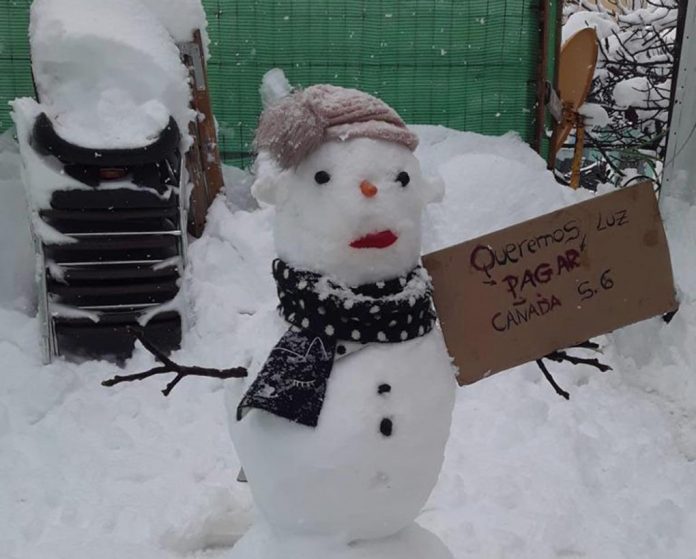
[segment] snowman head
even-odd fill
[[[332,276],[351,286],[394,278],[410,271],[419,262],[421,244],[421,213],[426,204],[442,197],[442,181],[423,178],[419,163],[413,153],[417,140],[393,110],[381,101],[362,92],[329,86],[313,86],[264,111],[257,135],[257,178],[251,190],[259,200],[275,206],[274,236],[278,256],[294,267]]]

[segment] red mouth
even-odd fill
[[[386,230],[375,233],[371,233],[360,238],[350,243],[351,248],[375,248],[380,249],[389,247],[396,242],[398,238],[396,234],[390,230]]]

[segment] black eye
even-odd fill
[[[410,177],[408,173],[404,171],[401,171],[397,176],[396,180],[404,187],[408,185],[410,181]]]
[[[314,178],[317,184],[324,184],[330,181],[331,178],[328,172],[324,171],[319,171],[315,174]]]

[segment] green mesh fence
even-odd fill
[[[30,96],[34,94],[31,72],[27,34],[29,19],[29,10],[30,0],[0,0],[0,133],[13,125],[9,113],[8,101],[20,96]]]
[[[304,86],[324,82],[359,88],[382,98],[396,109],[407,122],[436,124],[493,135],[515,130],[530,143],[535,137],[537,76],[541,52],[539,0],[238,0],[207,1],[211,44],[210,83],[214,109],[219,124],[221,149],[225,160],[238,160],[249,152],[260,108],[258,88],[263,73],[273,67],[282,67],[292,84]],[[550,12],[557,8],[556,3],[549,2]]]
[[[258,90],[263,73],[274,67],[282,67],[292,84],[303,86],[323,82],[359,88],[381,97],[395,108],[407,122],[439,124],[458,129],[496,135],[515,129],[530,144],[535,141],[537,90],[541,57],[542,16],[541,1],[545,7],[549,37],[548,58],[541,79],[550,79],[554,65],[555,19],[561,0],[204,0],[209,20],[210,47],[209,78],[213,107],[219,126],[221,154],[227,163],[246,164],[261,106]],[[0,12],[4,20],[0,26],[0,104],[19,95],[32,95],[26,36],[28,0],[0,0]],[[0,113],[0,129],[10,125],[6,110]]]

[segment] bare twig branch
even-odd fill
[[[245,368],[239,367],[224,369],[219,369],[180,365],[168,358],[164,353],[145,337],[142,330],[130,327],[129,330],[149,352],[153,354],[164,365],[155,367],[143,372],[126,375],[117,375],[102,382],[103,386],[110,387],[123,382],[129,382],[142,380],[158,374],[177,373],[162,391],[164,396],[168,396],[174,387],[186,376],[198,376],[222,379],[247,377],[248,372]]]
[[[588,365],[596,368],[603,372],[613,369],[609,366],[602,363],[596,358],[583,358],[570,355],[565,350],[557,350],[535,361],[547,380],[558,394],[567,400],[571,399],[569,393],[561,388],[556,382],[543,361],[545,358],[555,362],[568,362],[574,365]],[[586,349],[598,351],[600,346],[596,343],[590,340],[571,346],[571,348]]]
[[[571,399],[570,398],[570,394],[559,386],[545,365],[542,359],[535,361],[539,367],[547,380],[549,382],[556,392],[559,395],[567,400]]]
[[[613,370],[610,366],[602,363],[596,358],[591,358],[591,359],[572,356],[563,351],[558,350],[547,355],[544,358],[557,362],[561,362],[565,361],[575,365],[582,364],[594,367],[603,372]]]
[[[572,346],[570,347],[572,348],[576,348],[589,349],[597,351],[599,350],[600,346],[599,344],[590,340],[588,340]]]

